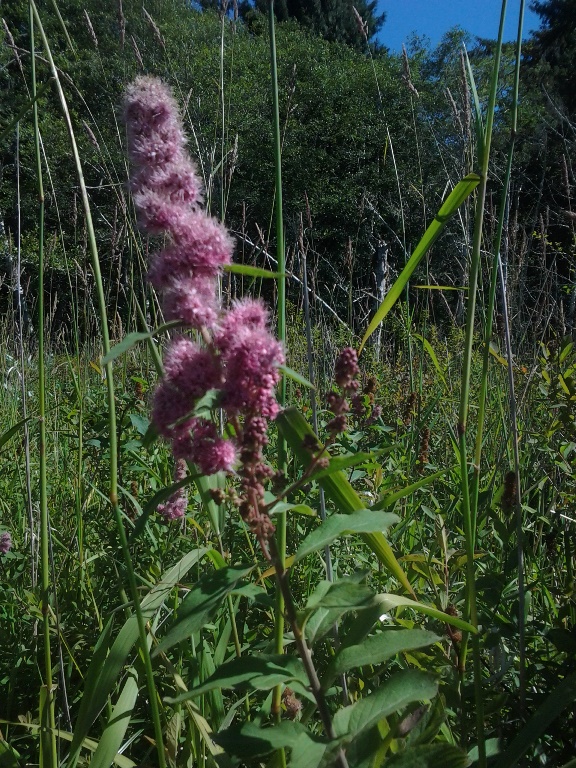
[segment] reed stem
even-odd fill
[[[40,146],[35,58],[35,46],[33,4],[29,8],[29,21],[31,60],[32,112],[33,116],[34,148],[38,194],[38,403],[39,425],[39,497],[40,519],[40,563],[41,607],[43,626],[44,681],[40,699],[40,721],[41,725],[40,746],[40,763],[48,768],[56,768],[58,762],[57,757],[55,714],[55,702],[51,653],[50,630],[50,571],[49,516],[47,494],[46,443],[45,360],[44,291],[45,256],[44,247],[44,223],[45,203]]]
[[[112,362],[105,364],[106,378],[109,436],[110,472],[109,497],[116,523],[139,630],[140,653],[143,659],[148,690],[150,711],[153,722],[159,768],[166,768],[162,729],[159,712],[158,701],[148,643],[145,623],[141,608],[137,584],[118,498],[118,443],[113,373]],[[103,351],[105,356],[110,351],[110,342],[108,326],[107,307],[92,216],[80,158],[66,99],[59,78],[58,72],[34,0],[30,0],[30,6],[40,33],[57,91],[68,132],[77,173],[86,222],[92,269],[94,275],[100,319]],[[72,756],[71,763],[75,762],[76,756]]]

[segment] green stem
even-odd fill
[[[277,64],[275,34],[274,7],[274,0],[269,0],[269,23],[271,79],[273,107],[274,135],[276,229],[277,257],[279,276],[277,280],[278,300],[278,337],[285,346],[286,338],[286,304],[285,253],[283,219],[282,180],[281,142]],[[281,589],[277,589],[275,615],[275,649],[277,653],[283,653],[284,619],[284,600]],[[276,524],[278,560],[283,569],[286,555],[286,530],[287,524],[286,511],[278,515]],[[272,713],[278,723],[281,717],[281,686],[277,686],[273,691]],[[278,443],[278,471],[286,471],[286,444],[284,438],[279,434]],[[286,401],[286,379],[282,377],[279,389],[279,403],[284,408]],[[281,767],[286,765],[286,752],[282,749],[277,752]]]
[[[40,709],[41,734],[40,743],[40,763],[51,768],[57,768],[57,752],[55,718],[55,703],[51,657],[49,600],[50,588],[49,516],[47,498],[45,377],[44,281],[45,264],[44,259],[44,193],[40,146],[35,59],[34,19],[31,5],[29,12],[33,113],[34,142],[39,205],[38,210],[38,396],[39,422],[39,472],[40,540],[41,602],[43,626],[44,678]]]
[[[149,650],[145,623],[141,608],[137,584],[118,498],[118,445],[114,387],[112,362],[105,365],[106,375],[109,433],[110,475],[109,498],[115,517],[139,630],[139,643],[145,669],[151,714],[153,720],[159,768],[166,768],[162,729],[158,705],[158,700]],[[110,347],[106,302],[91,211],[81,163],[74,132],[66,100],[48,42],[34,0],[30,0],[31,8],[42,39],[60,101],[69,136],[77,173],[85,215],[91,259],[98,301],[104,355],[108,354]]]
[[[474,626],[478,626],[476,596],[474,553],[475,549],[476,507],[477,494],[471,498],[468,471],[468,457],[466,436],[470,394],[470,386],[476,305],[481,258],[481,247],[492,134],[507,0],[502,1],[499,32],[492,74],[484,135],[479,137],[481,154],[480,182],[478,186],[468,294],[468,298],[458,426],[462,496],[462,509],[467,559],[466,568],[466,603],[470,621]],[[474,692],[479,762],[479,768],[486,768],[486,754],[484,728],[484,714],[481,672],[480,643],[478,634],[473,634],[473,650]],[[463,639],[459,663],[462,678],[464,673],[468,640],[467,634]],[[480,454],[475,456],[475,472],[479,472]]]

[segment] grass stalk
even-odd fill
[[[278,81],[274,10],[274,0],[269,0],[268,14],[269,18],[270,55],[273,116],[273,130],[275,173],[275,200],[277,257],[279,277],[277,279],[277,293],[278,299],[277,314],[278,320],[277,327],[279,340],[285,345],[286,339],[286,294],[284,229],[283,218],[281,140]],[[277,653],[283,653],[284,617],[285,604],[281,589],[277,588],[275,614],[275,649]],[[283,569],[286,553],[286,534],[287,520],[286,511],[277,516],[276,528],[278,560]],[[272,713],[278,723],[281,718],[281,686],[277,686],[273,691]],[[278,471],[286,471],[286,442],[280,434],[278,440]],[[279,385],[278,398],[282,408],[286,403],[286,380],[283,376]],[[281,766],[287,765],[285,752],[282,748],[277,754]]]
[[[470,623],[478,627],[474,557],[475,545],[475,514],[473,510],[468,467],[467,433],[475,317],[481,258],[481,250],[490,155],[502,45],[507,0],[502,1],[500,22],[491,80],[485,127],[483,133],[479,138],[481,155],[480,172],[480,181],[477,192],[468,294],[463,361],[461,379],[461,392],[457,430],[459,441],[461,486],[462,492],[462,510],[466,552],[466,602]],[[486,768],[486,753],[484,729],[484,705],[482,692],[480,642],[478,634],[472,637],[474,693],[479,763],[479,768]],[[460,672],[464,676],[468,636],[463,639],[460,657]]]
[[[148,690],[150,710],[154,728],[159,768],[165,768],[166,764],[157,695],[148,644],[145,622],[142,614],[136,580],[118,499],[118,445],[114,385],[112,362],[105,365],[106,375],[109,434],[110,470],[109,498],[115,517],[139,629],[140,651],[143,659]],[[92,216],[80,158],[68,107],[48,41],[41,22],[34,0],[30,0],[31,12],[39,30],[56,87],[68,132],[77,173],[85,216],[91,262],[94,275],[100,318],[103,351],[105,355],[110,351],[110,344],[108,326],[107,307]],[[71,763],[75,763],[77,756],[72,756]]]
[[[480,469],[488,385],[488,375],[497,283],[500,278],[502,301],[502,311],[505,327],[505,340],[508,365],[510,414],[513,448],[514,469],[516,476],[516,513],[518,565],[519,611],[518,617],[519,665],[519,682],[521,710],[525,707],[526,685],[525,631],[524,620],[524,580],[522,515],[520,491],[520,468],[516,404],[513,375],[511,343],[506,290],[500,254],[504,227],[507,216],[507,205],[516,139],[522,38],[525,0],[521,0],[516,45],[516,59],[512,100],[511,131],[504,184],[500,205],[498,224],[493,249],[493,258],[484,336],[483,367],[479,394],[471,505],[473,536],[475,541],[478,512],[478,500],[480,476]]]
[[[21,208],[20,185],[20,123],[16,122],[16,185],[17,207],[17,253],[16,276],[18,343],[22,405],[22,416],[24,423],[25,480],[26,484],[26,504],[28,519],[30,542],[31,586],[34,591],[37,587],[37,542],[36,523],[34,516],[32,493],[30,444],[30,432],[28,423],[26,367],[26,362],[24,348],[24,328],[25,320],[23,304],[23,291],[21,281],[22,272],[21,251]]]
[[[45,256],[44,245],[44,225],[45,203],[40,145],[35,58],[35,45],[33,5],[29,6],[29,25],[31,60],[31,83],[33,103],[33,115],[34,149],[38,195],[38,403],[39,425],[39,498],[40,520],[40,577],[41,591],[40,595],[43,629],[43,663],[44,677],[40,700],[40,764],[48,768],[56,768],[58,761],[57,752],[55,716],[55,701],[51,653],[50,628],[50,569],[49,520],[47,492],[46,443],[46,401],[45,397],[46,385],[45,367],[44,290]]]

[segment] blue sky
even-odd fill
[[[419,35],[427,35],[433,45],[438,44],[444,32],[457,25],[477,36],[493,38],[497,37],[501,5],[501,0],[379,0],[378,9],[387,12],[387,19],[380,35],[381,42],[393,51],[399,51],[411,33],[415,32]],[[516,39],[520,0],[508,0],[505,33],[505,40]],[[539,17],[526,7],[524,23],[524,36],[539,26]]]

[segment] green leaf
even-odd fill
[[[364,731],[378,724],[380,720],[402,709],[412,702],[432,699],[437,693],[437,684],[433,677],[425,673],[413,670],[397,672],[392,677],[381,684],[374,692],[351,705],[337,711],[333,721],[335,733],[344,743],[349,742],[356,738]]]
[[[383,593],[378,596],[383,611],[386,612],[398,607],[409,607],[417,611],[443,622],[459,628],[466,631],[476,634],[478,630],[474,626],[463,620],[451,615],[447,614],[433,606],[415,601],[409,598],[392,594]]]
[[[386,768],[465,768],[468,764],[468,758],[466,754],[455,746],[445,743],[437,744],[425,745],[409,748],[404,752],[395,755],[386,761]]]
[[[284,365],[279,365],[278,370],[286,377],[290,378],[299,384],[309,389],[315,389],[315,387],[310,381],[300,374],[292,369]]]
[[[0,736],[0,768],[19,768],[18,753]]]
[[[436,479],[444,475],[448,470],[444,469],[427,476],[406,487],[395,492],[386,494],[369,509],[374,510],[381,510],[386,509],[394,504],[400,499],[410,495],[421,488],[430,484]]]
[[[328,546],[336,539],[343,535],[380,532],[400,520],[396,515],[390,513],[363,509],[344,515],[336,514],[329,517],[315,530],[306,537],[298,549],[295,556],[295,563],[312,553]]]
[[[182,321],[179,320],[166,323],[153,330],[145,332],[133,332],[126,335],[122,341],[112,347],[106,355],[101,358],[101,364],[105,365],[111,362],[134,347],[138,343],[149,339],[166,331],[182,325]]]
[[[340,650],[330,663],[324,677],[326,679],[330,678],[329,685],[337,675],[342,674],[353,668],[368,665],[380,664],[402,652],[428,646],[440,640],[438,636],[429,631],[416,629],[405,629],[395,630],[386,630],[379,634],[366,638],[361,644],[347,647]]]
[[[376,455],[380,455],[391,451],[392,447],[376,452],[361,452],[340,456],[330,457],[330,461],[329,466],[316,472],[313,472],[310,476],[310,481],[318,481],[322,478],[351,467],[370,461],[374,461]]]
[[[309,683],[301,659],[286,655],[273,655],[259,654],[255,656],[248,656],[236,658],[229,662],[220,666],[203,684],[175,698],[167,699],[168,703],[175,704],[190,698],[194,698],[216,689],[239,689],[268,690],[278,685],[296,680],[306,687]]]
[[[250,574],[255,566],[241,566],[224,568],[208,573],[200,579],[179,606],[177,618],[159,645],[154,650],[151,656],[156,656],[178,643],[188,638],[210,621],[222,606],[225,597],[234,590],[238,582]]]
[[[0,436],[0,451],[6,443],[16,434],[17,434],[32,417],[29,417],[16,423]]]
[[[261,729],[255,722],[248,722],[233,726],[212,736],[214,741],[224,748],[226,752],[241,759],[248,759],[264,755],[278,749],[289,748],[299,743],[302,734],[306,734],[310,740],[321,744],[324,740],[318,737],[314,737],[308,733],[304,726],[297,722],[283,721],[273,726]]]
[[[322,580],[310,596],[302,613],[305,632],[308,642],[312,645],[330,632],[338,620],[345,614],[351,611],[363,612],[377,604],[377,598],[372,589],[358,582],[364,578],[364,574],[359,573],[341,579],[334,583]]]
[[[549,726],[567,707],[571,706],[576,698],[576,673],[572,673],[556,686],[553,691],[546,699],[501,756],[494,768],[513,768],[537,739],[546,732]]]
[[[500,753],[500,738],[493,738],[485,740],[485,751],[488,758],[496,756]],[[473,764],[479,760],[479,752],[478,745],[469,750],[468,755],[469,764]]]
[[[317,517],[317,512],[307,505],[303,504],[293,504],[285,502],[277,502],[269,511],[269,515],[278,514],[282,512],[289,511],[296,514],[300,514],[313,517]]]
[[[474,110],[474,122],[476,137],[478,156],[478,162],[481,167],[485,150],[485,131],[480,103],[479,99],[474,74],[470,62],[466,48],[464,46],[464,55],[473,98]]]
[[[421,341],[424,349],[429,356],[437,372],[439,377],[443,384],[445,389],[447,389],[447,383],[445,378],[444,373],[433,348],[429,341],[424,337],[418,334],[414,334],[414,337]]]
[[[233,264],[224,265],[224,271],[232,273],[244,275],[252,277],[269,278],[279,278],[285,276],[279,272],[275,272],[262,268],[246,265],[233,263]]]
[[[111,621],[105,628],[96,646],[94,655],[86,674],[83,694],[74,730],[74,734],[70,752],[69,764],[74,764],[83,742],[94,722],[105,705],[108,698],[118,681],[127,658],[139,636],[137,620],[135,614],[124,623],[107,656],[111,630]],[[209,549],[205,547],[189,552],[174,566],[170,569],[142,600],[141,607],[145,620],[151,619],[161,606],[176,583],[180,582],[188,571],[204,556]]]
[[[390,311],[404,290],[407,283],[420,262],[443,230],[447,222],[474,190],[480,181],[480,177],[475,174],[470,174],[457,184],[443,204],[432,222],[428,227],[422,238],[399,276],[388,292],[369,325],[359,347],[359,355],[367,341]]]
[[[291,407],[286,409],[279,414],[276,420],[276,424],[292,450],[304,467],[308,467],[312,459],[310,453],[304,446],[304,440],[306,436],[317,438],[313,431],[300,412],[295,408]],[[364,509],[365,505],[353,489],[343,472],[338,472],[319,479],[319,484],[324,490],[326,495],[336,506],[341,513],[349,514],[355,511]],[[402,585],[407,592],[414,595],[411,585],[401,566],[398,562],[389,544],[381,533],[360,535],[375,554],[380,562]]]
[[[120,749],[128,726],[130,722],[138,694],[138,677],[135,670],[131,667],[128,671],[128,678],[124,685],[121,693],[108,721],[107,725],[99,741],[98,746],[90,762],[91,768],[109,768]]]

